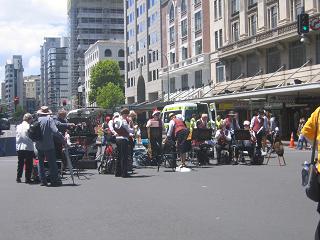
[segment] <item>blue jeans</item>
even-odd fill
[[[49,165],[50,177],[50,178],[51,183],[56,183],[62,180],[60,178],[58,175],[58,167],[56,161],[56,153],[54,149],[52,150],[44,151],[38,150],[38,158],[39,162],[38,166],[39,174],[41,182],[45,183],[47,182],[45,174],[44,162],[45,158]]]

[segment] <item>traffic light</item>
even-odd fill
[[[14,99],[14,104],[17,105],[19,104],[19,97],[17,95]]]
[[[299,35],[309,33],[309,14],[303,13],[302,13],[298,15],[298,21],[297,19],[298,29],[298,33]]]

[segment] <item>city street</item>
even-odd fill
[[[77,186],[70,185],[71,179],[64,179],[64,186],[56,188],[36,185],[19,184],[15,183],[16,157],[0,157],[0,178],[1,200],[0,209],[1,215],[0,224],[1,240],[30,239],[137,239],[141,240],[162,239],[189,239],[246,240],[250,239],[265,240],[273,239],[282,240],[291,240],[312,239],[319,217],[316,211],[316,204],[306,198],[301,182],[301,164],[310,158],[311,151],[297,151],[286,148],[285,154],[287,166],[280,167],[276,158],[271,159],[269,165],[257,166],[213,166],[195,169],[189,173],[173,172],[163,168],[158,173],[155,168],[137,169],[133,177],[124,179],[108,175],[101,175],[92,170],[85,172],[76,180]]]

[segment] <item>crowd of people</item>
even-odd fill
[[[267,137],[271,143],[273,133],[279,130],[271,115],[260,109],[252,119],[244,121],[241,129],[236,112],[230,111],[223,120],[219,114],[214,121],[210,119],[207,113],[203,113],[198,116],[194,114],[190,120],[190,123],[186,124],[185,120],[181,114],[170,113],[168,126],[165,126],[161,118],[161,112],[155,109],[144,127],[147,132],[148,143],[147,150],[150,161],[161,163],[163,154],[163,145],[170,143],[174,147],[181,163],[180,168],[187,167],[188,154],[192,149],[196,149],[196,156],[200,165],[210,164],[207,148],[208,143],[215,147],[217,159],[217,164],[229,163],[236,164],[244,159],[239,159],[239,152],[246,151],[253,162],[255,148],[262,153],[265,151],[263,143]],[[25,165],[25,182],[31,183],[32,161],[36,153],[39,161],[38,168],[40,184],[44,186],[48,186],[44,165],[44,159],[48,162],[50,173],[50,185],[59,187],[62,183],[58,171],[56,160],[65,158],[63,148],[71,144],[69,130],[77,126],[73,123],[69,123],[66,118],[67,112],[63,109],[59,110],[55,117],[48,107],[44,106],[37,111],[37,121],[41,129],[42,140],[32,141],[28,136],[28,130],[35,118],[29,113],[24,115],[22,123],[17,126],[16,137],[16,144],[18,156],[17,182],[21,182],[24,163]],[[95,128],[99,150],[98,154],[103,153],[103,148],[111,143],[116,144],[117,154],[115,165],[115,176],[125,178],[131,176],[127,173],[132,170],[132,162],[135,143],[142,143],[143,127],[138,125],[136,112],[125,109],[107,116],[103,120],[98,122]],[[250,132],[250,138],[238,140],[237,132],[242,129]],[[228,160],[222,159],[222,151],[228,151]],[[205,140],[204,135],[210,136]],[[202,130],[201,134],[195,133]]]

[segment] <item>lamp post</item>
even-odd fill
[[[167,82],[168,96],[168,103],[170,99],[170,84],[169,79],[170,81],[169,74],[169,64],[167,56],[161,51],[159,51],[164,58],[166,59],[167,65],[167,78],[168,84]],[[164,99],[164,94],[162,93],[164,93],[163,89],[164,91],[163,86],[163,79],[161,82],[162,99],[163,101]],[[148,50],[149,53],[153,53],[154,51],[151,49]]]

